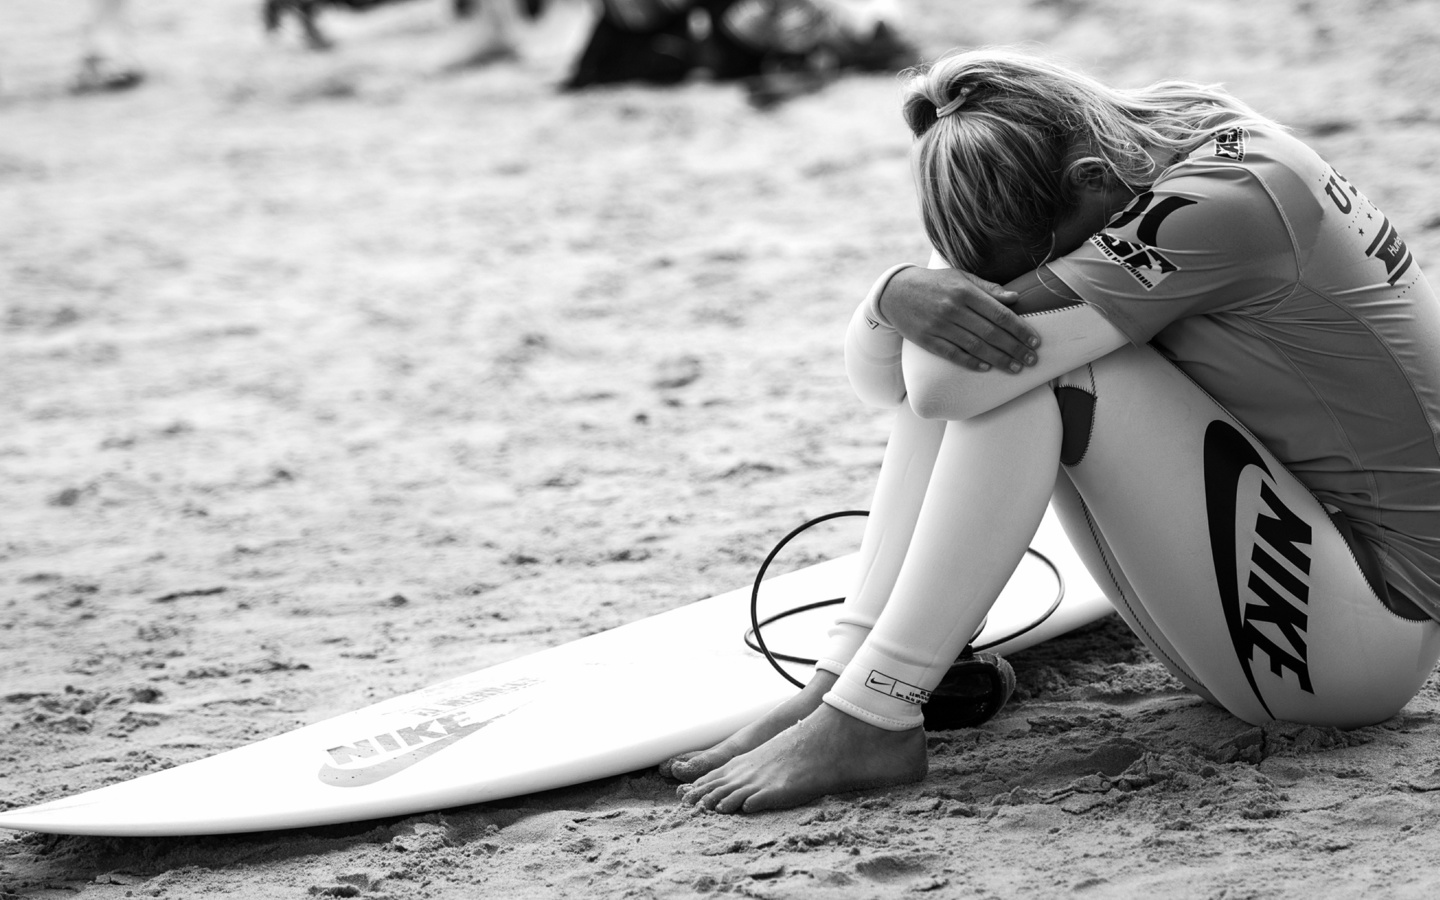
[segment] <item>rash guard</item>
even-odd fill
[[[1357,534],[1376,551],[1387,584],[1440,620],[1440,303],[1394,224],[1353,185],[1305,144],[1279,129],[1239,129],[1220,132],[1177,164],[1078,250],[1050,264],[1050,270],[1136,344],[1150,342],[1256,435],[1322,502],[1343,511]]]
[[[906,399],[923,415],[960,419],[990,409],[1065,371],[1109,353],[1125,341],[1153,345],[1228,410],[1327,506],[1344,513],[1357,537],[1372,550],[1388,585],[1440,621],[1440,303],[1396,228],[1363,194],[1305,144],[1277,128],[1236,129],[1221,131],[1173,166],[1080,248],[1047,265],[1082,301],[1084,306],[1027,317],[1043,339],[1039,365],[1019,374],[962,370],[902,341],[877,313],[875,301],[892,271],[885,274],[852,320],[847,339],[847,370],[863,399],[882,405]]]

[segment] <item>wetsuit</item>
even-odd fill
[[[1440,307],[1420,268],[1387,218],[1304,144],[1275,128],[1221,132],[1174,165],[1085,245],[1046,266],[1045,277],[1062,279],[1083,303],[1026,318],[1043,337],[1041,364],[1019,375],[970,372],[904,343],[875,311],[884,277],[854,316],[847,338],[847,366],[858,393],[870,403],[904,404],[877,495],[862,573],[820,666],[844,674],[827,702],[888,728],[912,727],[919,718],[913,703],[932,687],[994,598],[994,572],[1020,558],[1015,536],[1033,530],[1035,485],[1055,487],[1054,502],[1076,547],[1123,616],[1179,678],[1250,722],[1281,718],[1350,726],[1392,715],[1420,687],[1440,650],[1440,400]],[[898,700],[863,687],[871,671],[916,685],[915,695]]]

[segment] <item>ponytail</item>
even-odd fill
[[[1164,168],[1156,159],[1179,160],[1223,128],[1276,125],[1219,87],[1167,80],[1137,90],[1119,90],[1042,58],[1001,48],[954,54],[906,73],[901,114],[916,139],[912,157],[923,222],[933,245],[951,266],[974,271],[999,244],[1032,248],[1042,254],[1056,223],[1075,208],[1086,172],[1099,168],[1105,176],[1137,193],[1151,186]]]

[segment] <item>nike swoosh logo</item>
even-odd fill
[[[391,777],[425,760],[517,710],[513,709],[482,721],[470,723],[436,740],[424,744],[404,754],[362,767],[343,769],[327,764],[322,765],[317,774],[320,782],[337,787],[362,787],[374,784]]]
[[[1235,550],[1237,496],[1239,483],[1246,469],[1254,465],[1267,476],[1273,476],[1263,459],[1242,433],[1223,420],[1214,420],[1207,428],[1204,441],[1205,492],[1211,549],[1226,625],[1241,668],[1254,694],[1267,714],[1274,718],[1259,689],[1252,667],[1253,642],[1248,638],[1240,606],[1238,569]]]

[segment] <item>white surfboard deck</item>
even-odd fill
[[[43,804],[0,813],[0,827],[53,833],[127,836],[211,834],[304,827],[408,814],[518,796],[647,768],[681,752],[713,745],[793,693],[795,689],[741,640],[749,624],[749,585],[640,621],[491,667],[205,759]],[[1052,512],[1048,512],[1032,547],[1050,558],[1064,578],[1064,602],[1042,625],[992,649],[1012,653],[1098,619],[1112,609],[1071,548]],[[977,645],[1013,634],[1045,613],[1061,588],[1050,568],[1029,553],[991,612]],[[761,616],[846,593],[855,557],[847,556],[768,579],[760,594]],[[835,610],[833,606],[800,614],[767,627],[763,633],[771,651],[814,658]],[[805,681],[808,667],[790,666],[793,675]]]

